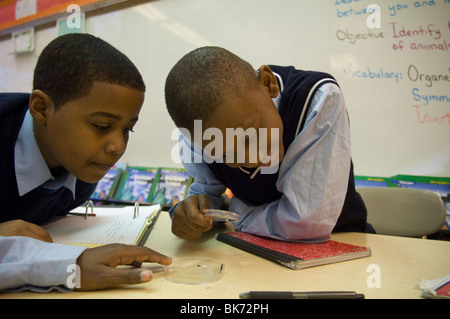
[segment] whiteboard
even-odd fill
[[[371,14],[359,15],[371,2],[365,1],[337,0],[332,3],[332,18],[330,63],[331,71],[337,78],[345,94],[350,116],[353,145],[353,155],[357,172],[386,176],[398,173],[421,175],[431,175],[450,176],[450,24],[450,2],[442,0],[422,1],[379,1],[381,27],[369,29],[366,21],[373,22]]]
[[[263,64],[293,65],[300,69],[330,72],[337,79],[346,99],[351,126],[353,159],[356,175],[389,176],[400,174],[450,176],[450,129],[450,102],[440,100],[441,95],[450,98],[450,82],[446,80],[427,80],[434,76],[450,76],[450,29],[447,24],[450,17],[450,3],[446,0],[425,1],[428,5],[416,8],[414,0],[379,1],[381,28],[368,29],[366,7],[375,1],[359,0],[282,0],[278,1],[258,0],[163,0],[143,3],[124,9],[88,17],[85,26],[86,32],[99,36],[124,52],[140,69],[148,88],[140,119],[130,138],[127,151],[121,160],[132,165],[181,167],[176,155],[176,142],[172,138],[175,127],[166,111],[164,97],[165,78],[172,67],[184,54],[200,46],[213,45],[225,47],[248,61],[256,68]],[[0,91],[30,91],[32,84],[32,73],[39,54],[48,42],[56,36],[56,26],[35,31],[36,37],[35,52],[24,55],[12,55],[11,39],[0,39]],[[426,28],[430,25],[441,32],[438,40],[412,31]],[[447,44],[447,49],[411,50],[411,44]],[[406,36],[400,36],[403,26]],[[403,48],[398,47],[403,40]]]

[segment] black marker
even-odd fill
[[[300,292],[278,291],[250,291],[248,292],[242,293],[238,296],[243,299],[363,299],[366,297],[362,294],[359,294],[353,291],[328,291],[306,292]]]

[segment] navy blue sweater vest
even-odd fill
[[[282,78],[284,87],[279,106],[279,111],[283,124],[283,139],[285,152],[297,135],[298,123],[301,122],[298,132],[302,130],[311,102],[316,90],[322,85],[329,82],[335,83],[333,77],[326,73],[297,70],[293,67],[283,67],[270,65],[270,68]],[[273,174],[262,174],[258,173],[251,179],[254,169],[245,169],[250,175],[237,168],[232,168],[224,164],[214,162],[208,165],[211,170],[220,181],[233,192],[235,196],[254,205],[262,205],[279,199],[282,195],[276,188],[276,182],[278,178],[278,172]],[[366,222],[367,216],[365,205],[355,189],[353,169],[353,163],[351,163],[350,173],[347,192],[343,209],[333,231],[371,231]],[[305,105],[309,93],[312,99]],[[319,85],[315,86],[320,81]]]
[[[16,219],[20,219],[40,225],[46,222],[56,215],[63,215],[82,204],[88,199],[95,189],[96,184],[90,184],[77,180],[76,185],[76,198],[73,200],[73,194],[69,189],[62,187],[54,193],[49,194],[40,188],[37,188],[20,197],[18,191],[15,172],[14,157],[14,150],[17,137],[29,104],[29,94],[19,93],[0,93],[0,148],[1,152],[0,163],[1,176],[0,181],[0,222]]]

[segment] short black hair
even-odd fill
[[[230,96],[238,96],[242,93],[244,89],[254,86],[258,83],[255,69],[250,64],[234,54],[223,48],[212,46],[207,46],[193,50],[180,59],[168,74],[165,85],[165,98],[168,111],[176,126],[181,128],[185,128],[192,131],[195,119],[207,120],[214,110],[224,102],[225,97]]]
[[[34,73],[33,90],[41,90],[49,96],[57,107],[88,94],[94,81],[98,81],[130,87],[145,92],[145,85],[141,75],[135,65],[121,52],[103,40],[90,34],[67,34],[56,38],[47,45],[39,56]]]

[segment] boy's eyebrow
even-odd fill
[[[90,116],[100,116],[109,118],[115,120],[119,120],[123,119],[119,116],[111,113],[100,111],[99,112],[91,113]],[[138,121],[138,117],[131,119],[130,122],[136,122]]]

